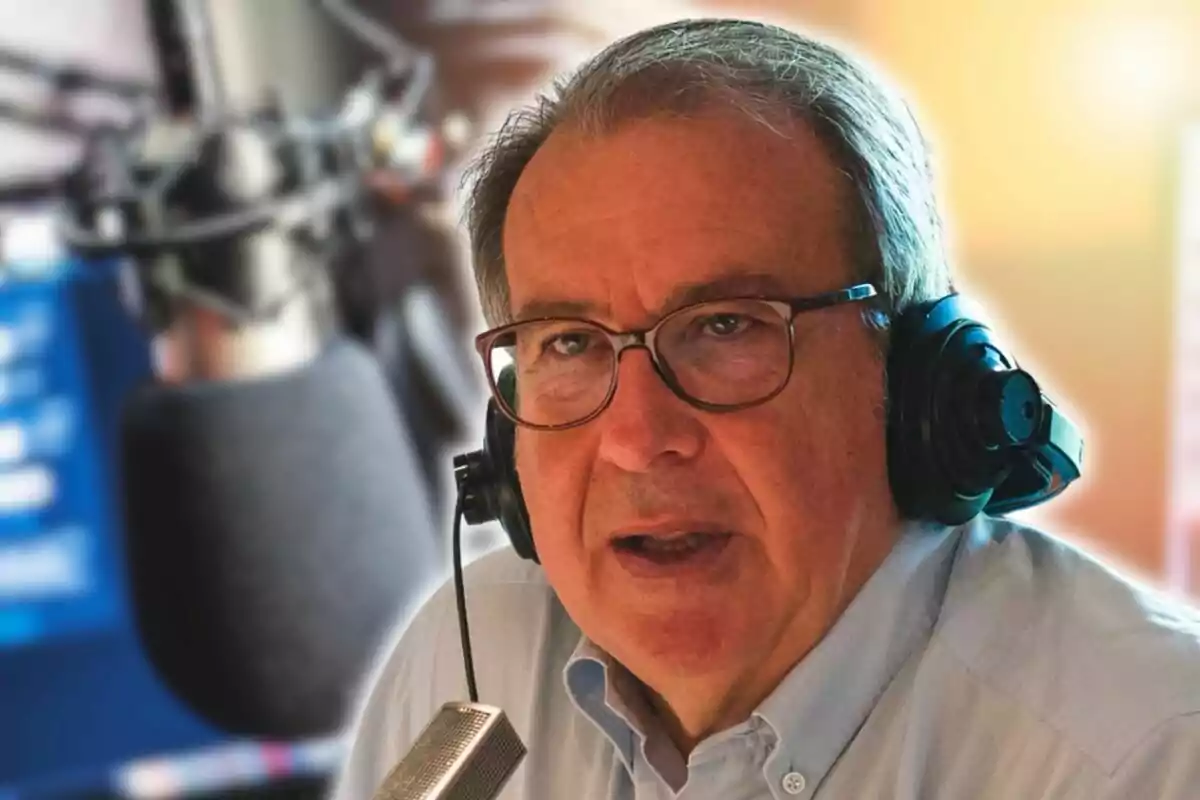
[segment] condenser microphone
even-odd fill
[[[202,719],[232,734],[271,739],[292,739],[333,734],[346,721],[355,688],[389,629],[441,565],[424,478],[399,409],[375,357],[338,332],[327,259],[333,216],[345,214],[351,177],[302,171],[302,145],[279,137],[286,125],[268,118],[232,122],[198,140],[193,159],[119,219],[105,203],[93,204],[90,239],[116,234],[139,272],[133,303],[153,331],[156,380],[128,398],[122,421],[120,465],[133,615],[145,652],[165,685]]]
[[[164,683],[197,714],[230,734],[288,740],[333,734],[345,723],[355,688],[389,629],[442,564],[423,472],[394,396],[375,356],[337,331],[327,265],[320,251],[285,227],[238,222],[239,214],[288,214],[288,197],[277,201],[279,165],[267,130],[234,126],[204,141],[192,172],[181,179],[180,216],[204,221],[223,217],[246,227],[147,258],[143,264],[144,312],[155,323],[156,381],[129,397],[122,422],[121,471],[134,616],[146,652]],[[320,193],[303,196],[305,219],[320,215]]]
[[[526,749],[502,710],[478,703],[449,702],[445,704],[423,731],[410,751],[390,772],[374,796],[374,800],[495,800],[526,754]]]

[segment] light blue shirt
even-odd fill
[[[745,722],[703,740],[684,761],[631,689],[633,678],[573,626],[538,567],[503,549],[479,559],[467,569],[467,598],[481,702],[502,706],[530,751],[501,796],[505,800],[862,800],[1010,800],[1200,800],[1200,613],[1134,583],[1064,542],[1015,523],[982,518],[955,529],[912,526],[825,637]],[[356,723],[351,751],[334,793],[336,800],[368,799],[445,701],[467,699],[452,585],[446,585],[425,603],[378,668]]]

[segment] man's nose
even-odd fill
[[[617,388],[610,404],[594,422],[601,427],[599,456],[622,470],[629,472],[644,472],[663,460],[687,460],[696,457],[703,447],[704,431],[692,408],[674,394],[655,370],[649,354],[644,350],[626,351],[618,366]]]

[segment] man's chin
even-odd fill
[[[740,671],[749,653],[758,650],[755,631],[745,618],[739,619],[727,609],[701,608],[680,608],[673,612],[626,612],[621,619],[619,636],[621,643],[612,653],[636,673],[647,672],[663,677],[674,676],[685,679]]]

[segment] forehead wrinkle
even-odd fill
[[[590,238],[597,239],[585,252],[573,247],[573,263],[549,263],[533,283],[522,305],[561,302],[603,304],[573,291],[569,275],[582,270],[601,278],[596,287],[603,286],[609,299],[619,293],[627,298],[621,305],[629,308],[634,297],[640,313],[661,315],[691,300],[684,293],[717,281],[730,284],[729,294],[801,296],[837,288],[821,275],[807,241],[789,237],[782,247],[776,237],[763,238],[760,233],[717,223],[704,223],[694,226],[694,233],[714,232],[738,234],[719,238],[723,246],[713,248],[714,237],[696,237],[708,245],[698,252],[682,252],[676,242],[662,258],[687,266],[673,271],[677,279],[659,286],[652,285],[660,259],[646,256],[662,238],[679,239],[679,234],[637,234],[641,241],[629,241],[614,230],[591,232]],[[586,221],[567,228],[559,228],[543,241],[547,244],[578,237],[580,230],[589,235]],[[705,300],[717,295],[703,292]]]
[[[731,263],[778,271],[794,294],[800,295],[831,288],[830,262],[841,262],[842,236],[833,245],[821,232],[840,222],[845,194],[827,185],[845,181],[834,165],[821,162],[779,167],[788,177],[781,183],[779,170],[764,174],[758,157],[743,175],[731,159],[712,159],[719,140],[708,142],[688,128],[670,127],[632,137],[637,146],[612,148],[613,137],[570,141],[573,137],[553,133],[522,176],[506,233],[521,249],[508,248],[512,267],[520,266],[520,303],[536,299],[608,301],[612,312],[604,321],[622,327],[645,324],[679,285],[717,275]],[[678,164],[678,175],[664,170],[638,148],[652,148],[682,133],[684,148],[680,161],[673,160],[679,149],[664,152],[665,163]],[[776,155],[776,148],[763,146],[767,155]],[[762,174],[764,185],[749,178]]]

